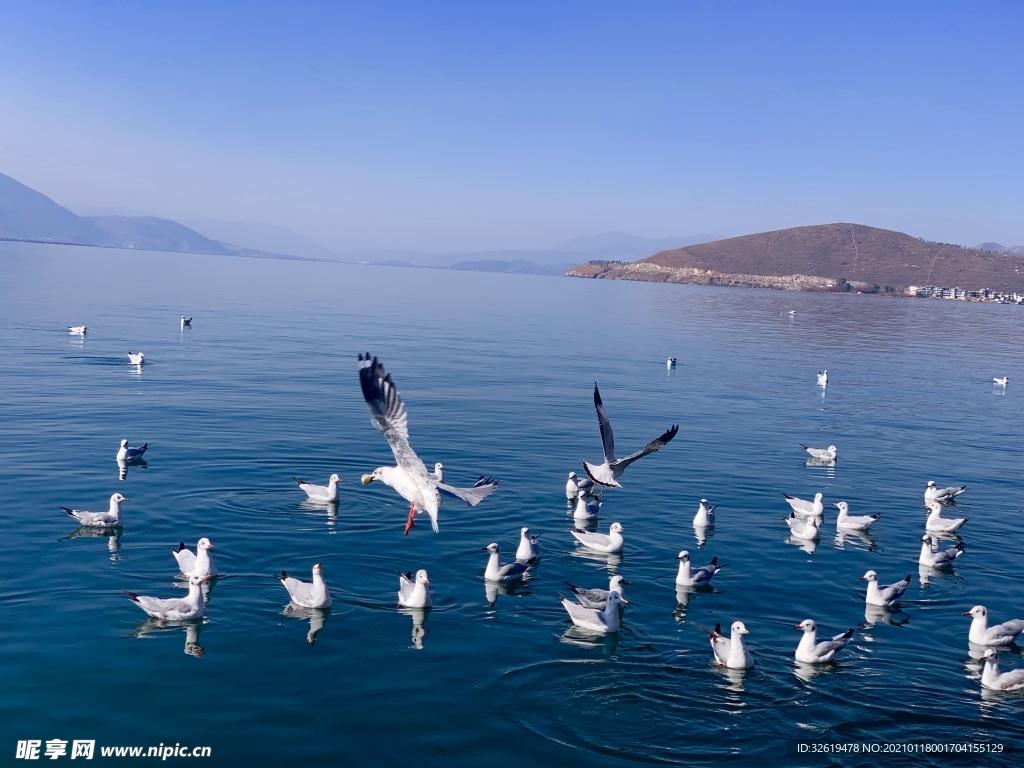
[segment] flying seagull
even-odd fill
[[[362,392],[371,414],[372,423],[383,433],[395,457],[396,467],[379,467],[371,473],[362,476],[363,485],[368,485],[376,479],[394,489],[411,504],[405,530],[406,536],[414,524],[416,513],[425,512],[429,515],[434,532],[439,532],[437,517],[442,494],[459,499],[474,507],[497,488],[497,480],[481,477],[472,488],[460,488],[445,484],[431,474],[409,444],[407,412],[395,386],[378,359],[359,353],[359,375]]]
[[[639,451],[621,459],[616,459],[614,452],[614,439],[610,422],[605,411],[598,387],[595,382],[594,399],[604,451],[604,463],[596,466],[587,462],[583,462],[583,468],[594,482],[603,486],[621,487],[617,480],[628,466],[640,458],[657,451],[673,439],[679,430],[678,425],[674,425]]]

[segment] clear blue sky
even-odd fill
[[[732,235],[830,221],[854,221],[947,242],[1024,244],[1024,2],[1009,2],[478,2],[229,3],[205,2],[25,2],[0,4],[0,170],[68,205],[125,208],[173,218],[205,217],[287,225],[335,249],[375,247],[444,250],[546,247],[575,235],[620,230],[653,237],[708,232]]]

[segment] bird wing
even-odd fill
[[[311,599],[313,586],[312,583],[307,583],[292,577],[279,577],[282,583],[292,600],[298,603],[301,601],[307,602]]]
[[[606,547],[611,545],[611,541],[609,536],[601,533],[585,531],[577,528],[570,528],[570,531],[575,538],[582,543]]]
[[[620,460],[612,460],[611,466],[620,471],[635,461],[644,456],[657,451],[673,439],[676,435],[679,429],[678,425],[674,425],[656,439],[650,442],[640,450]]]
[[[174,554],[182,574],[190,574],[194,569],[197,557],[194,553],[187,549],[175,550],[172,549],[172,554]]]
[[[382,432],[392,450],[398,466],[411,474],[427,479],[429,475],[422,461],[410,446],[409,441],[406,409],[392,380],[376,357],[370,359],[369,355],[359,354],[359,373],[362,392],[371,414],[372,421],[376,428]]]
[[[400,600],[404,602],[409,600],[415,587],[415,583],[405,574],[399,572],[400,585],[399,588]]]
[[[600,625],[601,623],[598,613],[595,609],[586,607],[572,602],[563,596],[560,596],[563,606],[575,624]]]
[[[491,478],[480,477],[472,488],[462,488],[448,485],[442,482],[432,481],[432,483],[439,491],[448,496],[460,499],[470,506],[475,506],[498,487],[498,481]]]
[[[614,439],[611,425],[603,405],[597,384],[595,381],[594,398],[594,403],[598,418],[600,431],[603,444],[605,462],[610,464],[616,461],[614,454]]]
[[[498,576],[500,580],[512,579],[524,574],[530,565],[515,561],[502,566],[499,570]]]

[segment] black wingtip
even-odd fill
[[[715,627],[714,629],[715,633],[720,635],[722,634],[720,622],[716,622]]]
[[[288,578],[288,575],[286,571],[282,569],[280,576],[278,576],[279,579],[283,581]]]
[[[787,493],[783,492],[782,496],[783,495],[785,499],[789,500],[795,498]]]
[[[61,506],[60,509],[70,516],[74,516],[73,515],[74,510]]]
[[[851,628],[845,632],[841,637],[848,638],[852,637],[855,631],[855,628]]]
[[[797,444],[802,448],[806,450],[808,449],[808,446],[803,444]]]
[[[566,585],[573,593],[577,592],[579,588],[566,581],[563,580],[562,583]]]
[[[710,562],[710,565],[717,567],[718,557],[714,556]]]
[[[129,599],[135,602],[138,602],[140,596],[136,593],[128,591],[124,591],[125,596]]]
[[[306,484],[304,482],[304,481],[294,476],[292,476],[293,481],[298,485]]]
[[[909,583],[907,584],[911,583],[913,574],[908,574],[905,580],[906,581]]]

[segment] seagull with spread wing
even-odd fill
[[[679,430],[678,425],[674,425],[639,451],[621,459],[615,459],[613,432],[596,383],[595,382],[594,399],[604,451],[604,463],[597,466],[583,461],[583,467],[589,477],[596,483],[603,486],[621,487],[617,480],[628,466],[640,458],[657,451],[673,439]]]
[[[437,516],[442,494],[459,499],[474,507],[497,488],[497,480],[481,477],[472,488],[460,488],[446,484],[428,471],[422,461],[409,444],[407,417],[406,409],[392,380],[376,357],[359,354],[359,373],[362,392],[371,414],[372,423],[383,433],[396,459],[396,467],[379,467],[371,473],[362,476],[363,485],[368,485],[376,479],[393,489],[410,503],[405,530],[406,536],[414,524],[416,513],[425,512],[429,515],[434,532],[438,532]]]

